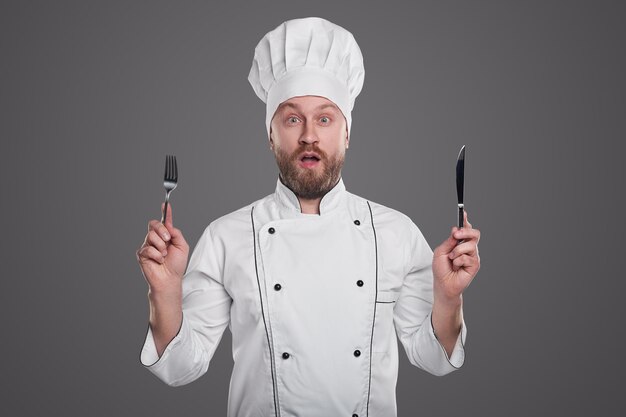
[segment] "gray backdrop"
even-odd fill
[[[410,365],[402,349],[397,391],[399,415],[453,416],[606,415],[623,401],[623,282],[624,150],[626,74],[624,2],[524,1],[388,2],[365,5],[361,1],[269,2],[15,2],[3,0],[0,9],[0,136],[2,140],[2,235],[1,332],[2,384],[0,410],[2,416],[68,415],[225,416],[232,360],[230,334],[227,330],[206,374],[191,385],[170,389],[139,364],[148,318],[147,287],[135,258],[150,219],[159,218],[165,153],[177,154],[181,184],[173,194],[174,220],[193,248],[207,223],[274,191],[277,169],[264,137],[264,107],[247,82],[255,45],[265,33],[291,17],[323,16],[354,33],[365,57],[366,81],[353,113],[352,139],[343,174],[348,191],[407,213],[421,229],[433,249],[446,238],[456,218],[454,167],[460,145],[467,144],[466,205],[470,221],[483,232],[479,247],[483,267],[465,295],[465,315],[469,331],[463,370],[438,379]]]

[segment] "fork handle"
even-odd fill
[[[165,221],[167,213],[168,206],[169,200],[169,191],[166,195],[164,210],[163,211],[161,221],[162,224],[165,224]]]

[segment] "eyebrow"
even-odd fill
[[[337,106],[334,104],[330,103],[326,103],[318,106],[314,109],[318,111],[329,107],[334,109],[339,110]],[[298,105],[291,103],[284,103],[279,106],[279,110],[281,110],[287,107],[288,107],[301,111],[301,109]]]

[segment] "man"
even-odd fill
[[[170,209],[164,225],[155,219],[149,222],[149,233],[136,255],[149,286],[150,320],[140,362],[169,386],[188,384],[204,374],[227,325],[232,333],[234,365],[230,388],[227,416],[360,416],[387,417],[396,415],[395,387],[398,369],[398,336],[411,363],[435,375],[444,375],[463,365],[466,330],[462,315],[462,293],[479,270],[478,248],[479,231],[471,227],[465,214],[465,227],[452,233],[433,253],[416,225],[404,214],[347,192],[340,176],[350,138],[351,110],[363,84],[363,64],[360,50],[350,32],[321,18],[289,20],[270,32],[258,44],[249,78],[257,94],[267,105],[266,124],[270,149],[274,152],[280,173],[274,193],[212,222],[201,235],[183,278],[189,248],[180,230],[174,228]]]

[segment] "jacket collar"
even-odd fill
[[[341,176],[336,185],[326,194],[322,198],[320,202],[320,216],[327,214],[338,208],[343,201],[346,193],[346,189]],[[301,209],[299,201],[296,195],[286,186],[281,181],[278,177],[275,193],[274,193],[276,201],[284,208],[291,212],[305,216],[312,216],[309,214],[305,214],[301,213]]]

